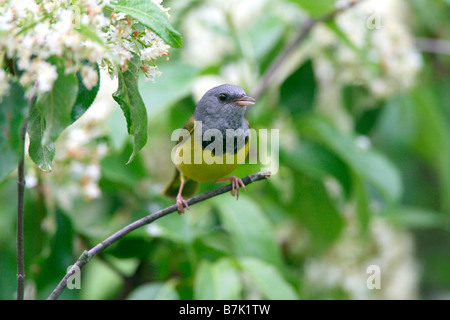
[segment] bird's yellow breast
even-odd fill
[[[172,158],[176,166],[183,176],[199,182],[209,182],[217,180],[224,177],[232,172],[242,164],[244,163],[249,151],[249,138],[246,142],[236,153],[229,153],[225,152],[219,155],[215,155],[212,151],[203,149],[201,140],[193,135],[190,135],[187,139],[176,145],[173,151]]]

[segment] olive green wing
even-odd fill
[[[180,172],[175,168],[175,173],[172,179],[168,185],[163,189],[163,194],[169,197],[174,197],[176,196],[181,185]],[[183,189],[183,195],[189,196],[195,193],[198,187],[198,182],[191,180],[187,180]],[[194,116],[191,116],[182,128],[186,129],[191,136],[194,130],[195,120]],[[179,138],[176,144],[178,144],[183,141],[183,135],[180,134]]]
[[[187,130],[188,131],[191,136],[194,130],[195,124],[195,119],[193,115],[187,120],[187,121],[183,127],[183,129]],[[180,134],[179,138],[177,142],[177,144],[181,142],[183,140],[183,136]]]

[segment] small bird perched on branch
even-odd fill
[[[248,154],[250,137],[248,121],[244,117],[247,106],[255,104],[255,99],[246,95],[245,91],[241,88],[233,85],[225,84],[213,88],[206,92],[197,105],[194,113],[186,123],[172,152],[172,160],[176,167],[175,175],[163,192],[167,196],[175,196],[179,215],[184,213],[184,207],[190,209],[182,194],[189,195],[194,194],[199,182],[214,182],[230,181],[232,186],[231,194],[239,198],[239,187],[245,188],[243,181],[235,176],[225,177],[232,172],[243,163]]]

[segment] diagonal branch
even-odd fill
[[[73,276],[76,271],[80,269],[86,264],[95,256],[120,239],[132,231],[138,228],[151,223],[160,218],[173,212],[177,211],[177,206],[175,203],[174,205],[167,207],[135,221],[121,229],[89,250],[84,252],[77,261],[63,278],[48,298],[46,300],[56,300],[61,294],[66,287],[68,279]],[[232,186],[230,184],[193,197],[187,200],[189,206],[230,191]],[[266,179],[270,177],[270,172],[260,173],[262,172],[245,176],[242,180],[246,186],[257,181]]]
[[[256,87],[252,95],[257,100],[266,90],[271,83],[275,74],[283,64],[291,55],[297,48],[307,37],[311,31],[317,24],[326,22],[330,21],[335,18],[339,14],[366,0],[352,0],[346,4],[323,16],[316,19],[308,19],[302,26],[299,32],[291,42],[290,44],[285,47],[272,63],[264,74],[259,82]]]

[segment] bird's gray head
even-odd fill
[[[255,99],[246,95],[245,91],[241,88],[237,86],[225,84],[213,88],[206,92],[197,105],[194,116],[197,121],[202,121],[204,130],[213,128],[221,130],[226,129],[237,129],[242,127],[242,123],[245,122],[244,115],[246,110],[246,106],[255,104]]]

